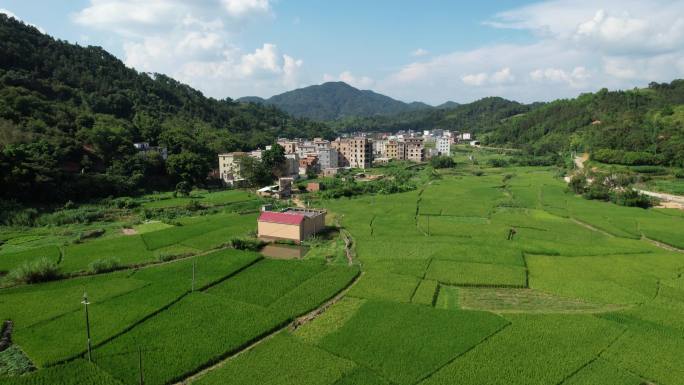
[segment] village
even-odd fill
[[[280,139],[276,142],[284,148],[286,156],[285,178],[297,179],[309,175],[334,176],[341,169],[368,169],[375,165],[382,165],[394,160],[404,160],[419,163],[436,156],[450,154],[452,145],[465,142],[474,145],[479,145],[472,134],[438,129],[421,131],[400,131],[394,134],[384,133],[372,134],[360,132],[339,137],[331,141],[320,138],[308,139]],[[244,179],[241,172],[240,158],[249,157],[261,160],[262,152],[271,148],[267,145],[265,149],[256,149],[250,152],[235,152],[218,154],[219,172],[220,178],[227,186],[240,186]]]

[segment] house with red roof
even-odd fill
[[[298,244],[311,236],[324,230],[326,210],[303,208],[289,208],[281,211],[262,211],[257,221],[258,227],[258,238],[266,240],[291,240]]]

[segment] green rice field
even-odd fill
[[[103,236],[74,240],[73,228],[1,229],[0,277],[0,320],[12,320],[12,354],[0,352],[0,385],[140,384],[142,375],[145,384],[396,385],[684,385],[684,214],[672,209],[640,209],[587,200],[568,192],[555,169],[540,167],[488,168],[486,160],[499,154],[479,153],[482,175],[476,176],[465,154],[455,154],[459,168],[437,171],[409,192],[312,201],[328,211],[340,228],[327,238],[311,240],[312,250],[301,259],[275,260],[254,252],[229,248],[231,238],[254,236],[257,213],[233,208],[260,204],[250,191],[193,192],[189,198],[160,194],[142,197],[140,209],[179,213],[170,220],[147,220],[124,227],[99,222],[90,226],[105,229]],[[33,284],[10,284],[9,274],[23,264],[40,259],[53,260],[62,275],[60,280]],[[84,292],[88,293],[92,348],[90,363],[85,334]],[[106,272],[92,271],[94,262],[117,260],[117,268]],[[5,375],[2,369],[22,362],[30,365],[22,375]],[[206,208],[195,214],[178,210],[194,199]],[[347,245],[341,233],[350,235]]]

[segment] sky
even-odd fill
[[[267,97],[300,87],[330,81],[343,81],[362,89],[370,89],[404,101],[421,101],[435,105],[450,100],[463,103],[489,96],[499,96],[523,102],[544,101],[572,97],[604,88],[625,89],[645,86],[652,81],[665,82],[684,77],[684,0],[559,0],[537,1],[509,0],[452,1],[444,0],[81,0],[0,0],[0,10],[60,39],[79,44],[101,46],[138,71],[163,73],[190,85],[215,98],[250,96]]]

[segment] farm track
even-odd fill
[[[575,223],[583,227],[593,231],[598,232],[611,238],[616,238],[617,236],[601,229],[595,227],[590,224],[587,223],[571,217],[570,219]]]
[[[261,344],[271,339],[280,333],[287,330],[292,331],[314,320],[343,298],[348,292],[358,281],[363,274],[361,271],[347,286],[330,299],[315,309],[306,314],[296,318],[292,321],[283,326],[279,327],[257,339],[245,346],[240,348],[233,353],[224,358],[217,363],[187,377],[182,381],[174,383],[174,385],[185,385],[190,384],[209,373],[222,367],[234,359],[250,351]]]
[[[682,253],[684,253],[684,249],[681,249],[649,238],[642,234],[642,238],[641,239],[652,244],[657,247],[670,251]]]

